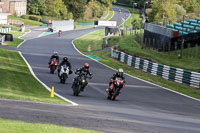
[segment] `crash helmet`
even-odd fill
[[[69,60],[68,59],[67,57],[63,57],[63,61],[65,62]]]
[[[56,51],[54,51],[54,55],[58,55],[58,52]]]
[[[123,69],[121,68],[119,69],[118,70],[118,74],[121,78],[123,75]]]
[[[84,64],[84,69],[87,70],[89,69],[90,65],[87,63]]]

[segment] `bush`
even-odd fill
[[[29,15],[22,15],[21,18],[25,19],[29,19]]]
[[[30,14],[29,19],[37,21],[40,21],[41,17],[39,16],[31,15]]]

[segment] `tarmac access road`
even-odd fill
[[[125,75],[127,83],[120,96],[114,101],[107,100],[105,90],[108,86],[109,79],[115,71],[105,66],[82,55],[76,51],[72,44],[72,40],[99,29],[95,29],[91,28],[89,29],[76,30],[63,32],[62,36],[60,37],[56,34],[54,34],[38,38],[28,40],[18,48],[29,63],[37,77],[49,87],[55,86],[55,91],[64,97],[74,102],[79,104],[79,106],[60,105],[21,101],[0,99],[0,118],[15,120],[20,120],[28,122],[41,123],[50,123],[65,126],[96,130],[99,131],[111,133],[200,133],[200,102],[196,100],[192,99],[162,88],[139,79]],[[86,61],[91,65],[91,70],[93,76],[84,92],[77,97],[73,96],[71,86],[75,74],[71,74],[66,84],[60,84],[57,74],[49,74],[48,61],[54,50],[57,51],[62,57],[67,56],[72,64],[73,70],[83,66]],[[121,13],[119,12],[119,8],[113,8],[115,15],[111,20],[116,20],[122,24],[121,17],[128,17],[128,11],[121,9]]]

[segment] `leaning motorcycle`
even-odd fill
[[[116,98],[120,93],[120,92],[124,85],[124,80],[121,79],[123,78],[116,78],[111,85],[112,85],[112,89],[109,89],[107,97],[107,99],[113,100],[117,99]]]
[[[69,67],[67,65],[63,65],[63,67],[62,65],[59,73],[60,83],[66,84],[65,83],[68,77],[69,73]]]
[[[58,60],[55,58],[51,60],[51,64],[49,66],[51,75],[52,74],[54,74],[54,72],[56,69],[58,65]]]
[[[74,96],[78,96],[81,91],[83,91],[87,84],[87,79],[86,81],[87,78],[91,79],[93,77],[89,77],[85,74],[78,74],[80,75],[76,77],[78,78],[74,78],[77,79],[73,81],[75,82],[72,84],[74,84],[72,88],[73,90],[73,94]]]

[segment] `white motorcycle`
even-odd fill
[[[65,65],[61,66],[61,69],[59,73],[60,83],[66,84],[65,83],[68,77],[69,73],[69,67]]]

